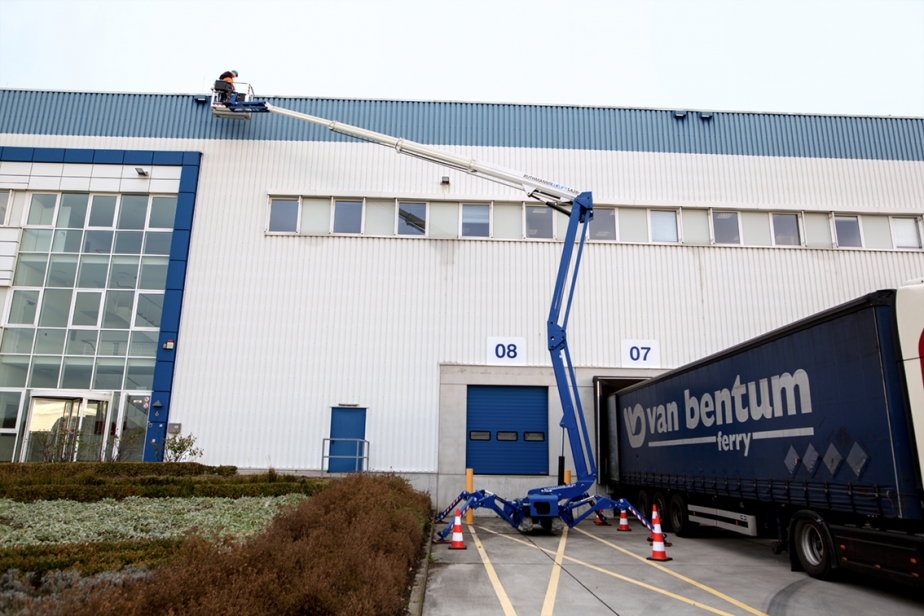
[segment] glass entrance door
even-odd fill
[[[26,434],[26,446],[23,450],[21,462],[50,462],[101,461],[107,436],[105,428],[109,402],[108,396],[98,395],[55,397],[42,395],[34,391],[28,414],[28,430]]]

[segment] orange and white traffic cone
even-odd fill
[[[620,517],[619,525],[618,526],[617,531],[632,531],[628,524],[628,519],[626,510],[621,510]]]
[[[456,509],[453,526],[453,530],[451,544],[449,549],[466,549],[462,532],[462,526],[460,513],[459,509]]]
[[[654,529],[652,532],[652,556],[647,560],[660,561],[669,561],[673,559],[666,556],[665,544],[660,524],[660,520],[656,506],[653,506],[652,521]]]
[[[598,510],[597,509],[594,524],[600,526],[612,526],[603,516],[602,511]]]

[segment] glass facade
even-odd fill
[[[13,429],[23,422],[29,405],[25,389],[105,390],[115,401],[128,392],[148,392],[152,389],[156,349],[164,302],[166,278],[177,200],[176,196],[126,195],[93,195],[86,193],[31,194],[27,207],[6,321],[7,325],[0,340],[0,420],[4,429]]]

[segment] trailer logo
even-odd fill
[[[634,408],[624,408],[624,415],[628,438],[632,448],[637,448],[643,446],[645,439],[645,415],[643,407],[637,403]],[[636,432],[636,425],[639,427]]]

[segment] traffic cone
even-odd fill
[[[628,524],[628,519],[626,510],[621,510],[620,517],[619,525],[616,531],[632,531]]]
[[[649,536],[647,539],[649,543],[653,543],[655,538],[655,526],[660,529],[660,516],[657,509],[657,507],[654,503],[652,506],[652,518],[651,522],[652,526]],[[672,543],[668,542],[664,537],[662,532],[662,539],[665,546],[668,547],[672,546]]]
[[[607,522],[600,510],[596,510],[596,517],[594,521],[595,525],[602,526],[611,526],[610,522]]]
[[[673,559],[666,556],[665,544],[660,524],[660,521],[656,506],[653,506],[652,521],[654,529],[652,532],[652,556],[647,560],[660,561],[669,561]]]
[[[462,532],[462,524],[459,509],[456,509],[453,526],[453,530],[451,544],[449,549],[466,549]]]

